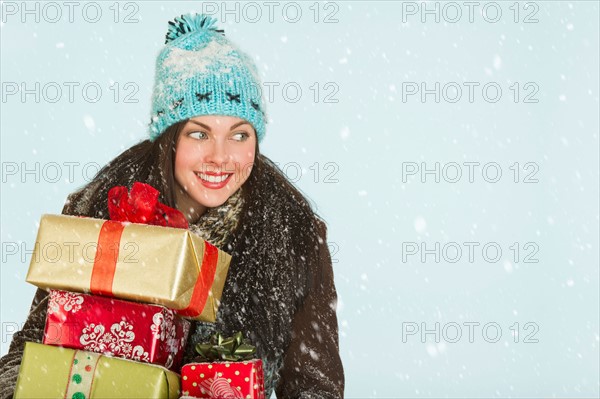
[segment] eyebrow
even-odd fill
[[[209,126],[197,121],[190,119],[189,121],[202,127],[209,131],[211,131],[211,129]],[[230,127],[230,130],[232,130],[241,125],[248,124],[250,123],[246,121],[241,121],[235,124]]]

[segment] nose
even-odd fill
[[[228,161],[230,157],[226,148],[226,144],[221,140],[212,140],[207,148],[207,152],[205,158],[206,163],[210,164],[217,168],[217,170],[221,170],[225,168]]]

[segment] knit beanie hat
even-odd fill
[[[216,19],[203,14],[187,14],[170,21],[166,39],[165,46],[159,54],[156,63],[156,76],[152,99],[151,121],[149,126],[151,142],[155,140],[165,129],[173,124],[196,116],[207,115],[217,115],[234,116],[247,120],[254,127],[259,142],[263,139],[267,120],[260,82],[256,66],[249,56],[242,52],[224,36],[224,31],[215,28]]]

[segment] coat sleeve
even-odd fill
[[[336,312],[337,296],[334,284],[332,263],[326,240],[326,228],[324,223],[318,220],[319,228],[319,259],[318,266],[321,270],[312,271],[313,279],[313,287],[293,318],[291,342],[284,355],[284,360],[276,390],[277,398],[343,398],[344,390],[344,373],[339,353],[338,328]]]
[[[0,359],[0,399],[12,398],[14,392],[24,350],[25,342],[41,342],[43,337],[48,301],[48,292],[38,288],[33,299],[27,319],[22,329],[14,334],[7,354]],[[64,214],[71,214],[69,204],[71,203],[72,195],[70,195],[62,212]]]

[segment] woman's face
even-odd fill
[[[214,115],[193,117],[186,123],[178,137],[175,158],[175,179],[180,189],[176,190],[178,207],[186,216],[190,220],[194,220],[205,212],[207,208],[217,207],[225,203],[228,198],[236,192],[249,177],[255,157],[256,135],[254,128],[246,121],[237,117]]]

